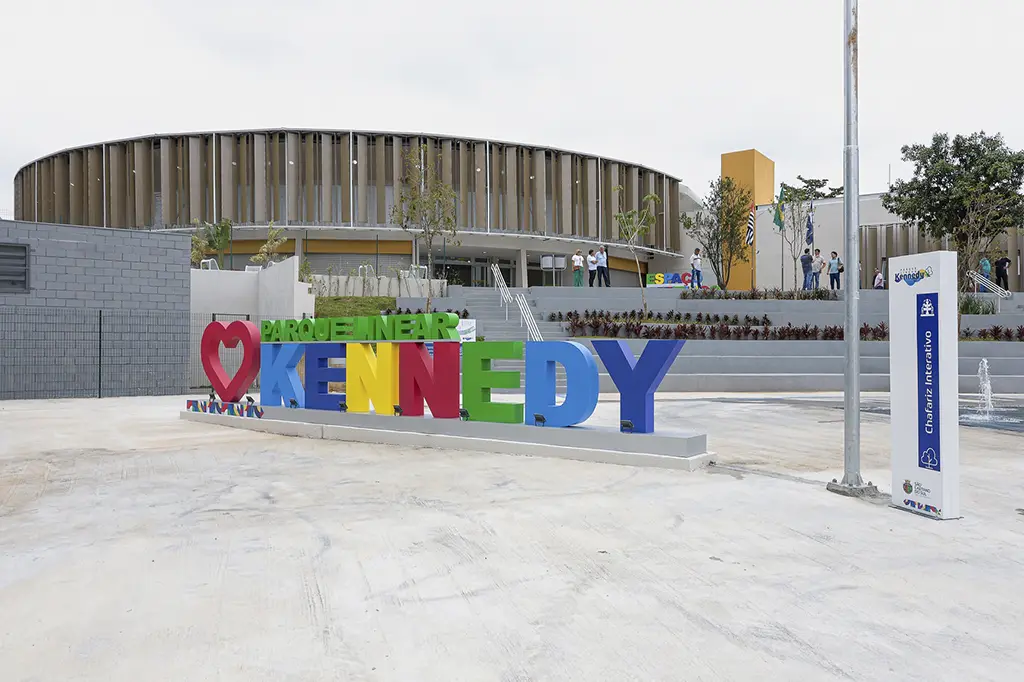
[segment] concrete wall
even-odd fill
[[[5,341],[0,362],[0,399],[175,394],[187,390],[186,372],[189,331],[189,235],[183,234],[76,227],[0,221],[0,243],[29,244],[29,291],[24,293],[0,293],[0,329]]]
[[[271,318],[300,318],[314,315],[314,300],[310,285],[298,280],[298,259],[293,257],[257,272],[206,270],[191,269],[191,313],[213,315],[249,316],[254,319]]]

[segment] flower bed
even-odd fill
[[[644,319],[642,311],[634,310],[626,312],[596,311],[585,310],[582,315],[582,319],[611,322],[652,324],[673,322],[687,324],[723,324],[759,326],[771,326],[771,320],[767,315],[759,316],[744,315],[742,318],[736,314],[690,313],[677,311],[650,313]],[[548,322],[565,321],[580,317],[580,313],[576,311],[552,313],[548,315]]]
[[[689,300],[799,300],[818,301],[834,301],[839,300],[839,290],[822,289],[789,291],[778,288],[764,289],[754,288],[750,290],[728,291],[713,287],[700,289],[682,289],[680,293],[680,299]]]
[[[738,324],[733,321],[736,316],[714,322],[715,316],[705,316],[704,322],[692,321],[688,323],[662,324],[629,316],[621,317],[601,311],[586,311],[587,315],[572,312],[565,315],[566,329],[574,337],[657,339],[778,340],[844,340],[844,326],[834,325],[773,326],[766,324],[750,323]],[[1015,329],[997,326],[977,331],[965,328],[959,337],[963,340],[1004,341],[1024,342],[1024,325]],[[860,329],[860,339],[867,341],[886,341],[889,337],[889,328],[882,322],[876,325],[863,324]]]

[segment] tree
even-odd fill
[[[223,255],[230,247],[232,240],[232,223],[230,219],[223,219],[215,224],[195,220],[196,232],[207,245],[207,251],[212,251],[217,254],[218,266],[223,270]]]
[[[782,183],[781,190],[783,200],[780,206],[778,199],[772,204],[775,215],[782,214],[783,224],[780,230],[783,241],[793,262],[793,289],[797,289],[797,278],[799,258],[806,246],[806,226],[809,209],[807,205],[814,191],[806,186],[798,188]]]
[[[808,198],[812,199],[831,198],[842,197],[844,190],[843,186],[835,187],[828,187],[828,179],[805,178],[798,174],[797,179],[803,185],[803,189],[807,194]],[[788,186],[783,183],[784,188]]]
[[[947,134],[936,132],[930,145],[908,145],[901,148],[903,161],[915,164],[911,180],[897,180],[882,198],[883,207],[905,220],[920,224],[934,239],[948,239],[958,253],[958,276],[962,292],[971,287],[965,273],[977,266],[981,256],[1008,230],[1024,224],[1024,196],[1020,193],[1024,178],[1024,152],[1010,149],[1000,134],[986,135],[983,131],[967,136],[957,135],[951,141]]]
[[[644,319],[646,319],[648,309],[643,278],[636,249],[639,245],[640,240],[648,234],[654,225],[657,215],[656,206],[662,201],[656,193],[649,193],[642,198],[643,209],[624,210],[624,188],[617,185],[614,189],[619,198],[619,211],[614,217],[619,229],[619,238],[623,240],[633,256],[636,263],[641,293]]]
[[[438,167],[429,165],[426,161],[426,145],[419,147],[412,147],[403,154],[403,174],[395,204],[391,212],[391,221],[409,232],[418,233],[425,247],[427,255],[427,289],[426,312],[431,311],[433,267],[433,241],[439,237],[448,239],[455,245],[459,245],[456,215],[456,195],[452,186],[441,181]]]
[[[748,189],[739,186],[730,178],[726,177],[710,182],[710,192],[703,202],[702,209],[693,217],[683,216],[681,220],[685,231],[697,241],[721,288],[727,289],[734,263],[748,262],[750,249],[746,243],[747,224],[753,195]]]
[[[284,232],[283,228],[275,228],[272,222],[268,226],[268,234],[267,239],[260,247],[257,253],[249,259],[252,263],[264,266],[272,262],[277,262],[278,251],[285,241]]]

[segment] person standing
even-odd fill
[[[820,288],[820,275],[825,270],[826,264],[824,259],[821,255],[820,249],[815,249],[812,265],[812,274],[813,288],[816,289]]]
[[[877,290],[884,289],[884,278],[882,274],[880,269],[876,268],[874,277],[873,288]]]
[[[986,279],[991,281],[991,276],[992,266],[987,256],[982,256],[979,264],[980,266],[981,273]],[[990,292],[989,287],[982,285],[981,290],[984,292]]]
[[[576,287],[583,287],[583,276],[584,258],[580,249],[577,249],[572,258],[573,286]]]
[[[830,290],[837,290],[841,289],[840,276],[844,269],[843,264],[836,251],[831,251],[831,257],[828,263],[828,267],[830,282]]]
[[[702,288],[702,261],[699,248],[695,248],[693,255],[690,257],[691,273],[691,287],[698,289]]]
[[[805,249],[803,254],[800,257],[800,261],[804,278],[803,283],[803,289],[808,291],[811,287],[812,279],[812,274],[813,258],[810,254],[810,249]]]
[[[598,269],[597,258],[593,249],[590,249],[588,253],[587,259],[589,279],[589,287],[593,288]]]
[[[1009,290],[1008,269],[1012,261],[1005,255],[995,262],[996,284],[1004,289]]]
[[[604,286],[611,287],[608,266],[608,256],[604,246],[600,246],[597,255],[598,286],[600,287],[603,280]]]

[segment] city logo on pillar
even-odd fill
[[[575,341],[543,341],[459,342],[457,316],[451,313],[433,314],[264,321],[258,329],[252,322],[212,323],[204,336],[204,365],[219,396],[228,403],[241,399],[259,372],[261,407],[292,407],[336,411],[345,403],[348,412],[392,415],[399,406],[403,417],[423,417],[427,407],[433,418],[457,419],[461,416],[473,421],[526,424],[548,427],[569,427],[588,421],[597,406],[599,391],[599,371],[593,351]],[[637,358],[625,341],[604,340],[591,342],[620,395],[620,419],[632,422],[634,434],[654,431],[654,394],[685,342],[681,341],[649,340]],[[245,348],[245,369],[228,383],[210,375],[220,367],[219,346],[235,347],[240,340]],[[492,401],[493,389],[524,389],[524,403]],[[525,360],[524,371],[493,369],[492,362],[502,360]],[[557,395],[556,367],[562,366],[566,380],[564,397]],[[345,394],[329,392],[329,384],[345,383]],[[344,360],[344,368],[331,365],[331,360]],[[259,353],[249,351],[260,338]]]
[[[897,283],[904,282],[910,287],[922,280],[932,276],[933,270],[930,266],[922,269],[909,268],[897,272],[894,278]]]

